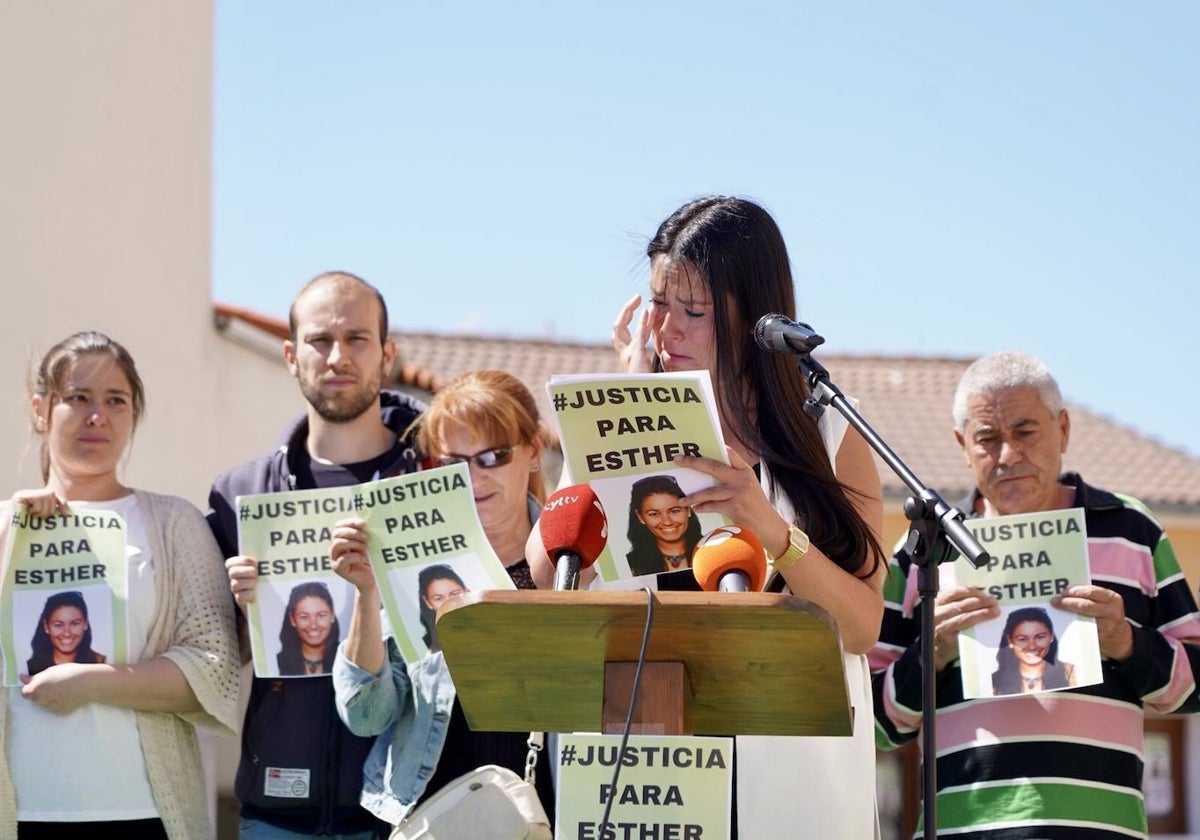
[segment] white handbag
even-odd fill
[[[453,780],[410,813],[390,834],[389,840],[552,840],[550,824],[536,792],[534,773],[538,752],[542,747],[542,733],[532,733],[529,740],[530,752],[526,762],[525,780],[509,769],[495,765],[482,766]]]

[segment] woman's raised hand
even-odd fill
[[[637,314],[637,324],[632,333],[630,327],[642,300],[640,293],[629,300],[620,311],[613,327],[611,342],[619,357],[621,370],[626,373],[653,373],[653,355],[648,346],[651,330],[651,310],[647,307]]]
[[[367,549],[369,536],[366,530],[366,522],[359,518],[350,518],[338,521],[334,526],[330,548],[330,553],[333,569],[338,575],[352,583],[361,592],[373,591],[376,587],[376,581],[369,562]]]

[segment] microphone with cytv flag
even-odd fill
[[[550,558],[556,562],[555,590],[577,590],[580,570],[592,566],[607,544],[607,521],[602,505],[591,487],[585,484],[577,484],[560,489],[550,496],[544,505],[538,524],[544,546]]]
[[[759,592],[766,577],[767,566],[765,550],[761,542],[754,533],[744,526],[734,524],[716,528],[708,534],[697,544],[692,557],[692,570],[698,583],[704,591],[737,592]]]

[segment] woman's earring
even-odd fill
[[[35,427],[36,431],[41,432],[45,432],[45,421],[44,417],[38,415],[35,420]]]
[[[540,468],[540,462],[534,462],[530,468],[530,472],[533,473],[539,472]]]

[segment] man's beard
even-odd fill
[[[302,381],[301,390],[304,397],[321,418],[330,423],[347,423],[355,420],[376,405],[381,381],[375,378],[362,384],[364,385],[353,394],[343,394],[333,398],[326,396],[320,389],[319,383],[316,387]]]

